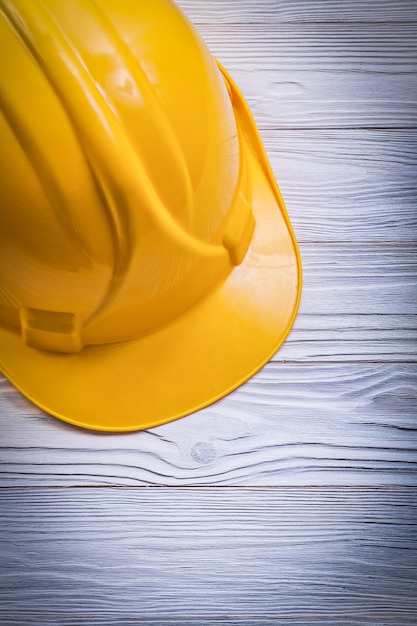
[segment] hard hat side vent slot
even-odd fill
[[[43,310],[22,307],[20,311],[20,317],[23,339],[26,344],[32,347],[48,351],[63,353],[77,353],[81,351],[83,347],[82,334],[82,319],[77,315],[72,313],[47,311]]]

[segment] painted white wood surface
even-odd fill
[[[413,541],[417,520],[415,490],[403,489],[168,489],[83,489],[61,489],[59,499],[51,489],[3,490],[1,524],[8,532],[0,556],[4,574],[0,594],[3,626],[23,626],[29,623],[55,625],[128,624],[175,625],[240,624],[248,625],[287,624],[301,626],[316,624],[387,626],[416,625],[417,547]],[[39,613],[43,619],[31,622]]]
[[[319,2],[312,0],[294,0],[290,2],[275,0],[240,0],[236,3],[232,0],[211,0],[211,2],[201,2],[194,0],[178,0],[177,3],[200,29],[206,24],[210,25],[222,23],[237,25],[247,23],[253,24],[290,23],[328,23],[332,24],[367,23],[377,24],[381,22],[392,24],[398,23],[402,24],[416,21],[416,11],[415,0],[374,0],[366,2],[362,0],[323,0]],[[232,31],[230,37],[234,37]]]
[[[85,433],[43,414],[7,386],[1,394],[2,402],[1,411],[11,422],[1,421],[7,434],[7,445],[2,448],[2,486],[119,485],[388,485],[417,485],[417,429],[415,417],[417,402],[417,369],[413,363],[315,363],[270,363],[262,372],[232,395],[208,409],[176,422],[145,432],[123,435]]]
[[[236,79],[254,112],[300,243],[304,268],[304,291],[299,316],[285,345],[260,373],[240,389],[204,411],[150,431],[117,436],[86,432],[56,421],[30,404],[2,378],[0,387],[0,623],[10,624],[254,624],[415,625],[417,621],[416,549],[417,453],[417,167],[417,2],[413,0],[324,1],[304,0],[179,0],[215,54]]]

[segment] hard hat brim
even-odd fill
[[[243,147],[253,182],[253,199],[252,208],[256,223],[253,239],[242,263],[234,268],[223,283],[198,304],[168,324],[134,340],[113,344],[86,347],[81,353],[66,355],[34,349],[26,345],[15,331],[0,327],[0,371],[28,398],[46,412],[74,425],[100,431],[131,431],[149,428],[171,421],[206,407],[238,387],[269,361],[288,335],[296,315],[301,294],[301,262],[297,244],[283,201],[270,167],[255,124],[243,97],[227,73],[220,67],[231,88],[235,114],[243,139]]]

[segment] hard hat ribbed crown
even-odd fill
[[[107,0],[62,2],[58,0],[0,0],[0,54],[9,61],[0,70],[0,130],[2,138],[0,168],[0,323],[23,328],[25,340],[54,351],[78,351],[84,343],[106,343],[135,336],[174,318],[207,294],[241,259],[249,243],[253,222],[246,206],[236,227],[233,207],[246,205],[245,196],[249,194],[236,125],[225,81],[200,37],[174,4],[166,0],[136,2]],[[49,343],[48,324],[53,327],[58,323],[83,336],[73,342]],[[176,46],[166,46],[174,38]]]

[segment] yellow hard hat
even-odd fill
[[[235,83],[208,51],[200,36],[171,0],[0,0],[0,155],[0,370],[25,396],[50,414],[76,425],[97,430],[126,431],[150,427],[176,419],[214,402],[244,382],[267,362],[287,336],[299,305],[302,266],[293,232],[252,116]]]

